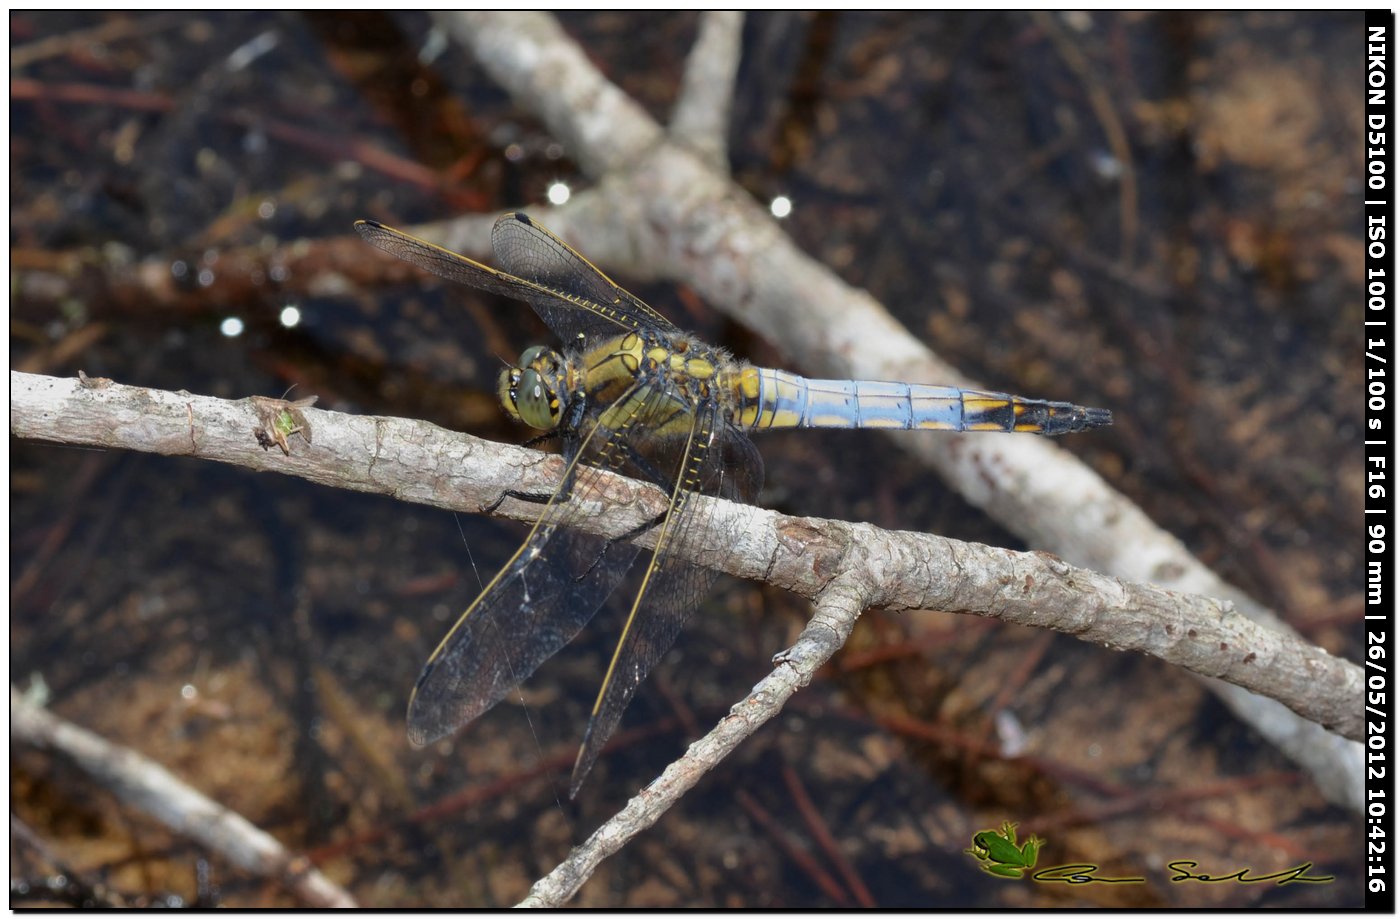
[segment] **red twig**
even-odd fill
[[[804,787],[796,771],[789,765],[785,764],[782,771],[784,780],[810,834],[835,867],[860,906],[874,909],[878,905],[868,888],[842,851],[822,816]]]

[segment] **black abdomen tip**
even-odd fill
[[[1041,421],[1040,433],[1050,436],[1055,436],[1083,431],[1112,424],[1112,414],[1110,410],[1064,403],[1045,403],[1046,415]]]
[[[1088,407],[1082,410],[1084,414],[1083,429],[1108,426],[1112,425],[1112,412],[1108,409]]]

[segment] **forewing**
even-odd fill
[[[540,265],[553,264],[558,270],[551,272],[535,267],[529,268],[533,277],[522,277],[486,265],[372,220],[357,220],[354,227],[365,241],[399,258],[446,279],[510,298],[528,302],[564,343],[571,343],[582,333],[586,338],[638,328],[639,310],[652,311],[624,291],[621,305],[611,304],[614,297],[602,284],[621,291],[583,259],[546,231],[529,223],[531,234],[519,237],[507,230],[508,252],[516,251],[521,264],[531,266],[530,257],[517,252],[532,239],[534,261]],[[507,215],[497,221],[494,240],[503,224],[516,222],[516,215]],[[555,245],[562,247],[565,254],[552,259]],[[603,279],[595,284],[589,279],[590,272]],[[566,276],[565,266],[572,269],[572,283]],[[597,302],[603,295],[610,299]]]
[[[671,498],[669,515],[659,528],[657,540],[598,696],[571,778],[570,795],[575,795],[642,681],[672,646],[689,616],[717,578],[716,571],[680,560],[694,548],[703,547],[713,553],[717,546],[735,546],[746,526],[742,515],[726,517],[728,533],[715,533],[711,523],[716,509],[713,502],[693,500],[700,494],[720,497],[751,505],[762,485],[763,467],[759,453],[747,436],[723,420],[717,407],[709,403],[696,413],[682,451],[677,451],[673,462],[661,464],[649,456],[644,462],[655,469],[667,469]]]
[[[401,259],[448,280],[464,284],[517,300],[525,299],[528,294],[540,292],[535,285],[438,246],[372,220],[358,220],[353,226],[365,241]]]
[[[663,316],[615,283],[604,273],[562,240],[523,213],[510,213],[498,219],[492,231],[493,248],[503,269],[544,289],[564,293],[565,300],[535,296],[528,299],[544,321],[563,341],[568,342],[580,334],[615,333],[619,327],[631,330],[649,327],[671,330],[675,327]],[[582,313],[569,307],[576,303],[594,304],[594,308]]]

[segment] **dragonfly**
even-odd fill
[[[748,434],[775,428],[863,428],[1060,435],[1110,425],[1109,410],[948,386],[893,382],[809,379],[781,370],[756,367],[681,330],[524,213],[509,213],[493,224],[496,269],[374,221],[359,220],[354,227],[370,244],[443,278],[529,304],[562,344],[560,348],[533,345],[499,375],[498,395],[508,415],[557,442],[565,471],[552,494],[504,493],[488,511],[510,497],[542,505],[525,540],[465,611],[429,657],[408,704],[408,737],[418,747],[448,736],[486,712],[578,634],[625,580],[631,597],[622,630],[595,701],[570,780],[570,797],[576,794],[642,681],[676,641],[684,623],[718,575],[685,560],[693,547],[715,544],[710,528],[717,497],[753,506],[763,481],[763,461]],[[610,539],[577,528],[587,514],[582,500],[607,472],[651,482],[666,496],[665,510],[633,532]],[[645,557],[635,538],[650,530],[655,540]]]

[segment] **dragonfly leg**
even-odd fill
[[[609,548],[614,544],[622,542],[629,542],[659,525],[663,522],[669,512],[669,508],[659,513],[649,520],[643,522],[625,533],[608,540],[607,545]]]
[[[482,509],[482,513],[491,514],[509,497],[523,502],[535,504],[548,504],[554,501],[561,503],[566,502],[571,499],[575,475],[572,465],[569,472],[557,492],[553,493],[536,493],[526,492],[510,489],[505,490],[493,501],[487,506]]]
[[[562,444],[562,454],[566,459],[567,474],[557,493],[532,493],[509,489],[504,491],[489,505],[482,509],[482,513],[491,514],[509,497],[526,503],[541,504],[548,504],[556,498],[561,503],[570,500],[576,475],[576,464],[568,459],[576,454],[579,446],[577,434],[561,427],[544,433],[526,442],[524,446],[528,448],[533,447],[543,441],[558,438]]]
[[[510,498],[528,503],[539,504],[548,504],[554,496],[548,493],[542,494],[532,493],[513,490],[505,490],[488,505],[482,508],[481,512],[489,515],[495,512],[506,499]]]
[[[670,509],[659,513],[654,517],[638,525],[625,533],[607,540],[595,559],[589,566],[577,579],[581,580],[586,578],[605,558],[611,549],[617,544],[628,542],[656,527],[664,521]]]
[[[549,442],[561,436],[559,430],[551,430],[540,434],[526,441],[521,446],[533,449],[541,444]]]

